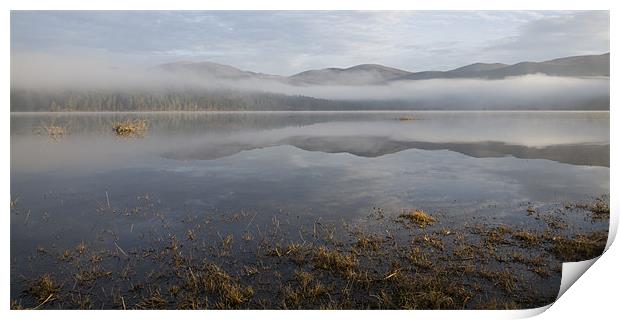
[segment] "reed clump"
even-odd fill
[[[144,137],[148,130],[148,124],[146,120],[140,119],[136,119],[134,120],[130,120],[114,124],[113,129],[117,136],[126,137]]]
[[[27,290],[28,293],[36,299],[38,303],[43,303],[48,300],[60,291],[60,287],[52,277],[51,275],[45,274],[35,281]]]
[[[399,218],[405,219],[415,224],[421,228],[423,228],[436,222],[436,219],[431,216],[427,213],[422,210],[410,210],[410,211],[399,214]]]
[[[350,270],[354,269],[357,265],[357,261],[353,255],[346,255],[341,253],[334,249],[329,249],[324,246],[320,246],[314,251],[313,261],[316,268],[333,271],[334,272],[345,273]]]

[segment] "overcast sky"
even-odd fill
[[[538,61],[573,55],[605,53],[609,51],[609,13],[605,11],[573,12],[527,11],[454,11],[398,11],[353,12],[348,11],[203,11],[11,11],[11,55],[25,57],[41,55],[52,56],[83,56],[104,58],[112,66],[127,63],[146,66],[182,60],[197,61],[209,61],[231,65],[245,70],[284,75],[289,75],[310,69],[330,67],[346,67],[364,63],[376,63],[412,71],[433,70],[446,70],[476,62],[493,62],[514,63],[522,61]]]

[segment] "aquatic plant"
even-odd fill
[[[148,124],[145,120],[139,119],[135,119],[113,124],[113,130],[117,136],[126,137],[144,137],[148,130]]]
[[[420,227],[423,228],[436,222],[436,219],[431,216],[427,213],[422,210],[411,210],[407,212],[405,212],[400,214],[399,217],[410,221],[410,222],[414,223]]]

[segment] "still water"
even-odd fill
[[[359,221],[376,207],[393,216],[405,208],[418,208],[441,215],[443,220],[459,226],[480,216],[515,225],[526,223],[521,213],[524,207],[584,201],[609,193],[609,112],[252,112],[246,113],[149,113],[11,114],[11,198],[20,208],[20,214],[11,216],[11,260],[12,274],[18,269],[22,272],[27,258],[41,245],[60,248],[101,236],[101,230],[114,230],[116,247],[139,246],[141,238],[128,235],[150,230],[153,219],[111,218],[101,215],[101,209],[131,210],[148,200],[174,224],[195,213],[214,212],[225,216],[240,212],[250,213],[254,224],[270,220],[274,213],[284,213],[301,221],[325,220],[351,222]],[[145,118],[149,126],[146,135],[138,137],[118,137],[111,128],[115,122]],[[37,128],[51,124],[63,126],[67,132],[62,138],[54,139],[37,133]]]

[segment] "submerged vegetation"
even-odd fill
[[[523,229],[515,225],[479,220],[473,225],[449,226],[421,210],[405,210],[400,213],[374,212],[358,224],[339,224],[327,221],[291,221],[289,216],[277,216],[259,221],[256,215],[245,213],[215,215],[209,213],[188,215],[181,221],[173,221],[160,211],[149,196],[138,197],[138,207],[120,210],[105,204],[98,214],[120,222],[127,221],[126,233],[104,229],[96,233],[98,239],[77,241],[63,248],[41,245],[33,249],[32,263],[57,264],[59,268],[39,274],[31,268],[12,269],[12,279],[22,279],[12,286],[11,309],[88,309],[93,308],[116,309],[365,309],[477,309],[495,308],[508,309],[538,307],[552,302],[557,294],[562,262],[589,259],[602,254],[608,232],[601,230],[585,233],[552,228],[545,224],[545,216],[566,217],[571,214],[582,216],[591,211],[572,206],[559,209],[537,209],[536,216],[524,213],[522,218],[541,223],[539,228]],[[138,222],[144,219],[161,222],[161,226],[140,229]],[[11,212],[17,216],[23,213],[22,202],[13,201]],[[141,239],[137,246],[131,246],[132,239]],[[222,230],[237,230],[226,234]]]
[[[54,141],[56,141],[64,137],[67,133],[67,128],[63,126],[56,124],[52,123],[50,124],[46,124],[42,125],[35,129],[35,131],[37,134],[45,136]]]

